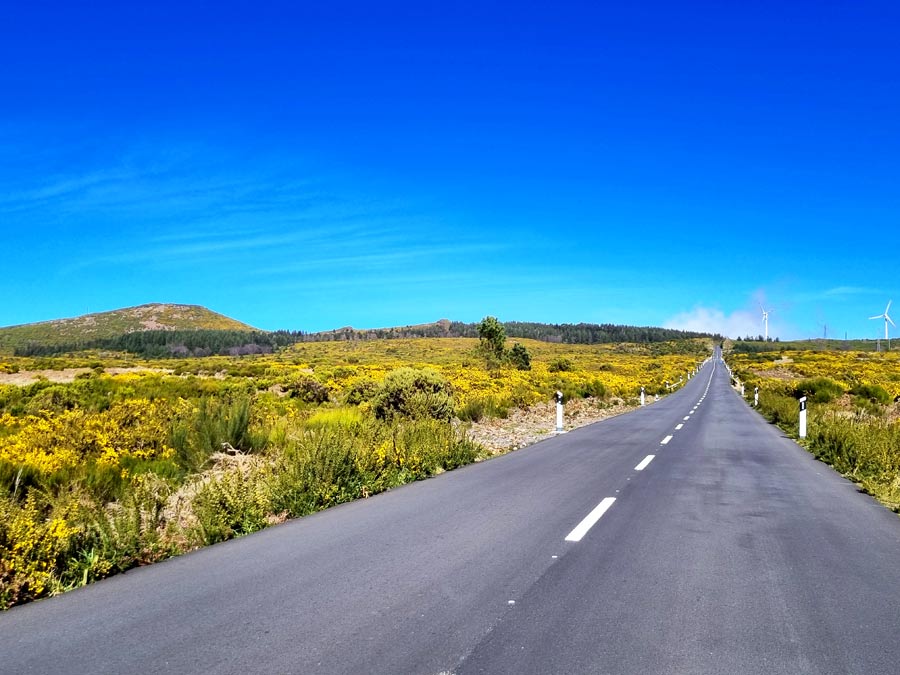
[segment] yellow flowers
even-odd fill
[[[143,459],[171,456],[173,450],[166,445],[169,421],[169,411],[165,405],[144,399],[134,399],[117,404],[100,413],[91,413],[79,408],[58,413],[49,413],[12,418],[9,414],[0,419],[0,426],[16,431],[0,439],[0,458],[16,465],[25,465],[46,474],[90,460],[105,464],[115,465],[124,457]]]
[[[59,558],[68,551],[70,538],[74,533],[63,518],[44,519],[34,497],[30,494],[19,507],[12,508],[12,503],[7,500],[0,500],[0,516],[6,524],[5,531],[0,530],[0,544],[0,588],[0,607],[4,607],[19,598],[40,597],[52,585]]]
[[[844,351],[798,351],[788,350],[783,353],[769,352],[754,354],[731,354],[728,360],[736,370],[745,374],[743,380],[750,376],[773,384],[814,377],[826,377],[840,384],[848,390],[858,385],[878,385],[888,392],[893,399],[900,395],[900,352],[881,353]]]
[[[486,369],[482,358],[476,354],[477,340],[461,338],[432,338],[351,343],[299,343],[290,352],[311,369],[315,374],[338,398],[362,381],[381,382],[390,370],[406,366],[435,369],[451,383],[457,407],[475,399],[492,398],[513,406],[530,404],[547,398],[553,390],[561,388],[574,395],[584,395],[603,389],[609,395],[624,398],[635,398],[643,385],[648,392],[665,392],[665,382],[678,382],[706,356],[699,345],[696,354],[672,354],[652,356],[638,346],[553,344],[529,340],[519,340],[532,356],[532,370],[523,371],[508,367],[495,370]],[[552,372],[548,364],[562,357],[571,363],[571,369],[563,372]],[[284,377],[285,371],[273,366],[268,370],[268,375]]]

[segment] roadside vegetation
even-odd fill
[[[807,396],[807,439],[799,441],[819,459],[829,464],[896,512],[900,513],[900,376],[900,353],[818,351],[785,349],[779,352],[742,353],[729,355],[728,360],[734,374],[745,386],[745,394],[752,402],[754,387],[760,387],[760,410],[766,417],[796,438],[799,424],[799,397]]]
[[[489,454],[469,437],[468,424],[548,400],[558,388],[568,397],[593,398],[600,405],[625,402],[635,404],[642,385],[650,395],[661,393],[709,354],[709,339],[647,344],[565,345],[521,339],[509,346],[502,329],[476,338],[448,338],[310,342],[278,347],[270,354],[147,359],[121,352],[85,352],[49,357],[0,357],[0,378],[17,378],[18,384],[0,384],[0,608],[52,595],[134,567],[414,481],[484,458]],[[75,375],[64,382],[51,381],[52,374],[67,371]]]

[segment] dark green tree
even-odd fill
[[[531,357],[527,350],[524,346],[517,342],[513,346],[510,350],[508,356],[509,362],[516,368],[520,370],[531,370]]]
[[[506,333],[504,325],[496,318],[492,316],[486,316],[478,326],[478,333],[480,341],[480,347],[487,358],[499,361],[503,359],[505,348]]]

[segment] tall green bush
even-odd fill
[[[452,391],[449,382],[433,369],[417,369],[405,367],[389,372],[373,400],[373,410],[378,418],[388,420],[396,417],[427,418],[448,421],[452,418],[454,411]]]
[[[530,355],[525,347],[519,343],[514,343],[508,354],[508,359],[511,365],[512,365],[519,370],[531,370],[531,359]]]
[[[828,378],[820,377],[802,380],[793,386],[796,397],[807,396],[811,402],[822,403],[828,403],[841,396],[845,393],[844,388],[838,383]]]

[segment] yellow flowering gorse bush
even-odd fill
[[[46,474],[90,460],[106,464],[115,464],[125,457],[144,459],[171,457],[173,450],[166,445],[170,416],[167,405],[144,399],[122,401],[103,412],[94,413],[78,408],[59,412],[13,418],[9,413],[0,418],[0,426],[12,432],[0,438],[0,458],[16,465],[25,465]]]

